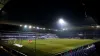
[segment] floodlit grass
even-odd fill
[[[83,39],[39,39],[37,40],[36,41],[36,56],[54,56],[51,54],[55,54],[60,52],[67,51],[70,49],[73,49],[84,45],[92,43],[97,41],[97,40]],[[10,44],[9,43],[9,47],[11,47],[15,49],[28,55],[28,56],[32,56],[35,55],[35,51],[34,53],[35,47],[35,43],[34,39],[32,43],[27,42],[29,41],[27,40],[23,40],[20,42],[21,41],[16,41],[16,43],[20,43],[24,46],[22,48],[16,47]]]

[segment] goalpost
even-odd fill
[[[8,41],[8,43],[13,44],[15,44],[17,39],[15,38],[9,38]]]

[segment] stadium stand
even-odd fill
[[[66,51],[68,52],[60,53],[57,55],[55,56],[99,56],[99,55],[96,50],[97,50],[96,45],[96,43],[88,45],[86,45],[72,50]]]
[[[12,38],[21,39],[19,38],[24,39],[35,39],[33,38],[42,39],[53,38],[57,38],[59,37],[55,34],[49,33],[43,33],[31,32],[25,32],[13,31],[0,31],[0,37],[3,38]]]

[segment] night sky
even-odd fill
[[[99,15],[99,5],[98,1],[94,0],[45,0],[47,1],[41,0],[35,0],[37,1],[33,0],[34,1],[30,0],[13,0],[13,1],[11,0],[11,2],[7,3],[3,9],[1,10],[4,10],[6,12],[4,18],[2,18],[2,20],[21,23],[26,23],[34,25],[37,25],[50,28],[54,28],[56,27],[56,23],[59,18],[64,18],[70,25],[75,26],[87,25],[94,24],[93,20],[94,22],[94,20],[97,21],[96,19],[100,18]],[[85,9],[87,12],[87,14],[90,19],[85,18]],[[91,19],[92,18],[94,19]],[[90,22],[92,23],[89,23]]]

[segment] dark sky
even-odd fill
[[[89,24],[87,18],[86,19],[84,14],[85,8],[84,10],[85,6],[87,10],[87,14],[89,17],[90,18],[89,21],[92,21],[91,17],[92,18],[100,18],[98,17],[99,13],[99,5],[98,1],[94,0],[44,0],[46,1],[42,0],[35,0],[37,1],[33,0],[34,1],[30,0],[12,0],[14,1],[8,3],[8,5],[7,3],[3,9],[6,13],[5,19],[4,17],[2,20],[10,21],[14,22],[27,23],[35,25],[37,25],[45,27],[51,27],[49,28],[55,27],[56,23],[57,20],[61,17],[65,19],[69,24],[76,26],[85,25]]]

